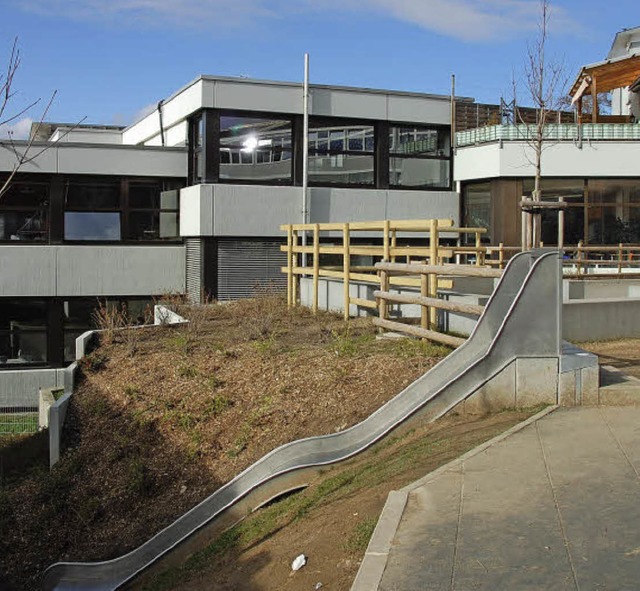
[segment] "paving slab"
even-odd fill
[[[394,520],[394,531],[386,532],[391,542],[386,557],[386,565],[377,585],[370,584],[369,588],[384,591],[465,591],[507,589],[530,590],[627,590],[640,589],[640,408],[577,407],[556,410],[507,437],[461,460],[408,488],[401,518]]]

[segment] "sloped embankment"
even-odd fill
[[[185,327],[129,331],[123,334],[107,334],[103,344],[83,364],[81,381],[70,408],[66,433],[67,453],[51,473],[39,466],[4,484],[0,496],[0,554],[7,587],[33,590],[43,568],[58,560],[92,560],[112,558],[134,548],[274,447],[302,437],[332,432],[359,422],[433,365],[448,350],[412,341],[376,342],[374,329],[364,318],[347,323],[329,313],[313,316],[305,310],[288,310],[278,298],[265,297],[241,302],[184,310],[193,322]]]

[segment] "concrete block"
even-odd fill
[[[574,406],[579,403],[576,399],[576,371],[569,371],[559,374],[558,395],[558,404],[561,406]]]
[[[581,382],[581,399],[583,405],[595,405],[599,404],[599,366],[589,367],[580,370]]]
[[[51,389],[40,389],[39,394],[39,402],[38,406],[39,416],[39,428],[42,429],[49,427],[49,410],[55,403],[55,398]]]
[[[558,395],[558,357],[552,358],[519,358],[516,362],[516,408],[528,408],[543,404],[556,404]]]
[[[505,368],[469,397],[465,401],[461,409],[466,414],[485,414],[507,409],[512,409],[516,407],[516,363],[513,362]]]

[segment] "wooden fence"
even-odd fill
[[[378,302],[379,316],[373,320],[374,324],[384,329],[403,333],[444,343],[453,346],[459,346],[465,339],[438,332],[437,317],[438,309],[478,316],[482,314],[484,307],[476,304],[467,304],[438,299],[436,293],[431,291],[430,286],[436,285],[439,277],[467,276],[473,277],[496,278],[501,277],[502,271],[476,266],[450,265],[404,264],[382,262],[375,265],[380,274],[381,289],[373,293]],[[415,304],[421,307],[420,327],[388,319],[388,303]],[[390,293],[390,280],[393,275],[419,275],[421,282],[421,295]]]
[[[287,234],[287,245],[280,248],[287,253],[287,266],[281,269],[288,277],[287,288],[288,306],[295,306],[299,297],[298,276],[305,275],[312,277],[312,308],[314,312],[318,310],[319,281],[321,277],[341,279],[343,283],[345,310],[345,319],[349,317],[349,304],[371,309],[378,309],[378,302],[350,296],[350,283],[356,281],[381,286],[381,277],[374,263],[380,261],[395,263],[399,259],[408,263],[417,260],[435,265],[463,257],[477,266],[483,266],[486,249],[482,246],[481,237],[487,231],[483,228],[463,228],[454,226],[453,221],[448,219],[427,219],[423,220],[390,220],[347,223],[293,224],[280,226]],[[429,278],[397,276],[390,279],[390,285],[397,287],[421,287],[423,282],[427,280],[429,296],[436,297],[438,288],[451,288],[451,280],[437,280],[435,275]],[[448,241],[456,240],[463,235],[472,235],[476,246],[462,248],[442,242],[442,233],[446,233]],[[371,257],[371,265],[352,266],[352,257],[359,256]],[[322,264],[322,256],[332,255],[336,264]],[[305,243],[303,233],[307,233],[310,242]]]
[[[576,245],[564,246],[562,250],[565,256],[563,263],[565,276],[587,276],[594,277],[611,275],[611,271],[628,274],[631,268],[640,275],[640,246],[621,243],[617,245],[601,245],[585,246],[581,241]],[[455,247],[454,252],[458,254],[469,254],[480,257],[483,265],[503,269],[511,256],[521,251],[521,246],[504,246],[502,243],[496,246],[464,247]],[[540,243],[540,248],[545,247],[544,243]],[[600,269],[603,273],[597,273]]]

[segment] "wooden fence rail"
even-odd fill
[[[428,219],[424,220],[388,220],[365,222],[282,225],[281,229],[287,232],[287,244],[280,249],[287,253],[287,266],[281,269],[287,276],[287,297],[289,306],[295,306],[299,298],[298,276],[312,276],[312,308],[315,313],[318,309],[319,281],[321,277],[343,279],[345,319],[349,317],[349,304],[370,308],[377,307],[377,303],[350,296],[350,284],[355,281],[381,286],[381,274],[372,264],[352,266],[352,257],[359,256],[370,257],[372,262],[379,260],[395,262],[399,259],[409,262],[416,259],[434,264],[452,260],[462,255],[472,257],[475,265],[479,267],[483,264],[486,250],[482,245],[481,239],[487,230],[483,228],[463,228],[455,226],[452,219]],[[420,287],[423,295],[436,294],[438,288],[452,288],[451,280],[438,279],[436,275],[419,275],[415,277],[396,277],[387,284],[396,287]],[[464,235],[472,235],[475,239],[475,247],[465,247],[464,253],[457,253],[457,246],[442,243],[443,232],[448,243]],[[341,257],[342,266],[335,265],[335,260],[329,265],[320,264],[322,256]],[[378,244],[364,244],[353,239],[361,232],[366,232],[364,239]],[[309,240],[304,246],[301,239],[303,232],[307,233]],[[312,257],[310,266],[305,264],[308,255]]]
[[[491,278],[499,278],[503,272],[499,270],[472,266],[443,264],[439,265],[414,263],[409,264],[381,262],[375,265],[381,276],[381,290],[374,292],[379,306],[379,314],[374,324],[382,328],[440,342],[452,346],[459,346],[465,339],[438,332],[437,315],[438,309],[478,316],[482,314],[484,306],[447,301],[437,297],[437,290],[432,291],[429,286],[436,285],[439,278],[443,276],[449,277],[456,276]],[[390,303],[418,304],[421,308],[420,327],[404,323],[389,320],[388,307]],[[409,275],[420,275],[422,288],[420,296],[392,293],[388,290],[392,274]]]

